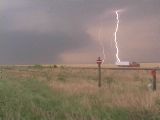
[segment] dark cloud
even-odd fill
[[[21,64],[50,63],[65,63],[66,57],[69,56],[73,52],[75,56],[71,55],[72,56],[71,61],[75,63],[82,63],[80,59],[74,59],[79,57],[84,58],[86,54],[92,56],[90,60],[86,60],[88,63],[98,56],[98,52],[101,56],[101,49],[99,43],[95,34],[97,34],[93,29],[99,29],[98,25],[103,23],[103,39],[105,44],[105,48],[107,56],[107,62],[115,62],[115,55],[114,57],[115,50],[114,46],[112,42],[115,25],[115,16],[113,11],[117,9],[122,9],[125,11],[121,13],[120,30],[118,34],[118,38],[120,47],[120,56],[122,60],[151,61],[156,61],[160,60],[160,56],[158,56],[158,52],[159,46],[158,42],[160,37],[159,33],[160,23],[159,24],[160,16],[159,14],[160,8],[159,9],[160,1],[158,0],[88,0],[26,0],[2,0],[0,10],[1,10],[0,23],[0,64]],[[67,63],[69,63],[69,58],[67,58]],[[89,35],[88,31],[92,32]],[[65,57],[61,58],[62,54]],[[83,64],[85,62],[83,59]]]
[[[68,36],[69,35],[60,31],[58,31],[54,33],[49,35],[47,34],[41,34],[29,32],[15,32],[0,34],[2,40],[0,42],[0,50],[1,62],[8,63],[30,64],[35,63],[59,63],[59,54],[68,50],[73,50],[78,48],[81,46],[87,45],[88,44],[87,37],[88,39],[87,35],[78,33],[78,35]],[[82,38],[82,40],[80,39],[78,38]],[[79,36],[82,35],[83,37]]]

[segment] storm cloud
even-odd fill
[[[115,15],[114,11],[118,9],[123,10],[120,14],[120,26],[118,34],[118,40],[120,52],[120,58],[125,61],[136,61],[141,62],[160,61],[159,51],[160,49],[159,37],[160,25],[159,21],[160,21],[160,0],[87,0],[24,0],[2,0],[0,6],[0,64],[35,64],[78,63],[76,64],[85,63],[95,63],[95,61],[98,56],[102,56],[102,52],[98,37],[98,32],[100,28],[102,32],[100,40],[104,43],[106,56],[106,63],[115,63],[115,54],[116,50],[114,46],[113,38],[113,33],[115,29]]]

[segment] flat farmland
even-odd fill
[[[73,120],[160,120],[160,71],[157,71],[157,90],[153,92],[151,88],[152,78],[151,74],[149,70],[114,70],[102,69],[102,86],[100,89],[98,86],[98,73],[96,67],[98,66],[96,65],[35,65],[27,66],[29,65],[3,66],[0,67],[0,119],[5,120]],[[141,64],[142,67],[152,68],[156,67],[157,69],[160,65],[160,64],[148,64],[144,63],[146,64]],[[111,65],[102,65],[102,68],[113,67],[117,66]]]

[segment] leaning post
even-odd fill
[[[101,87],[101,67],[102,61],[100,57],[99,56],[97,60],[98,68],[98,79],[99,77],[98,82],[98,87]]]

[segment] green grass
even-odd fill
[[[142,89],[140,89],[133,91],[132,90],[134,88],[130,87],[128,88],[124,86],[125,82],[123,81],[117,81],[116,77],[114,78],[108,75],[104,75],[104,79],[103,86],[111,85],[107,88],[97,89],[97,81],[92,79],[96,77],[95,73],[92,78],[92,71],[72,70],[69,71],[67,68],[66,72],[64,67],[63,70],[56,68],[57,71],[52,71],[53,75],[48,72],[50,74],[46,75],[47,71],[43,69],[44,71],[41,70],[36,73],[34,78],[30,77],[22,77],[21,75],[23,71],[16,73],[11,73],[11,71],[7,71],[8,78],[2,79],[0,81],[0,120],[160,120],[160,113],[159,115],[160,108],[160,99],[156,99],[156,109],[149,108],[151,109],[141,108],[137,102],[137,107],[127,106],[126,108],[123,104],[117,105],[112,105],[113,100],[119,99],[120,97],[124,95],[127,101],[127,95],[133,92],[137,96],[142,95],[134,92]],[[96,84],[93,84],[94,88],[90,87],[90,86],[82,88],[78,88],[78,84],[80,87],[87,84],[91,84],[96,82]],[[67,88],[68,83],[70,86],[70,83],[76,83],[77,86]],[[46,79],[39,80],[40,74],[42,77],[46,76]],[[65,89],[60,88],[56,82],[60,83]],[[84,84],[79,82],[80,80],[85,81]],[[79,91],[74,92],[77,87]],[[72,91],[64,91],[70,89]],[[91,93],[87,90],[91,89]],[[54,86],[51,86],[52,81]],[[124,82],[121,87],[121,82]],[[129,92],[124,90],[130,90]],[[138,91],[143,93],[143,91]],[[58,77],[58,80],[55,78]]]
[[[101,120],[106,120],[106,118],[113,120],[119,119],[127,120],[127,112],[126,112],[122,110],[111,110],[104,107],[98,103],[99,104],[93,102],[92,104],[92,108],[90,109],[86,108],[80,104],[80,100],[83,99],[82,96],[67,96],[63,94],[59,94],[53,91],[44,83],[34,80],[22,80],[24,81],[11,80],[5,81],[1,80],[0,83],[0,95],[1,93],[0,102],[1,107],[0,110],[0,118],[4,120],[50,120],[54,119],[59,120],[82,120],[82,119],[86,120],[90,120],[95,118]]]
[[[130,112],[132,111],[122,108],[111,108],[106,106],[102,104],[100,98],[97,96],[87,96],[90,101],[91,105],[91,108],[88,108],[82,105],[81,102],[86,96],[84,94],[80,95],[66,95],[61,92],[56,92],[49,88],[46,83],[35,80],[0,80],[0,118],[3,120],[54,120],[52,119],[61,120],[115,120],[128,120],[129,116],[134,120],[156,120],[154,114],[149,112],[143,111],[140,112],[136,111]]]

